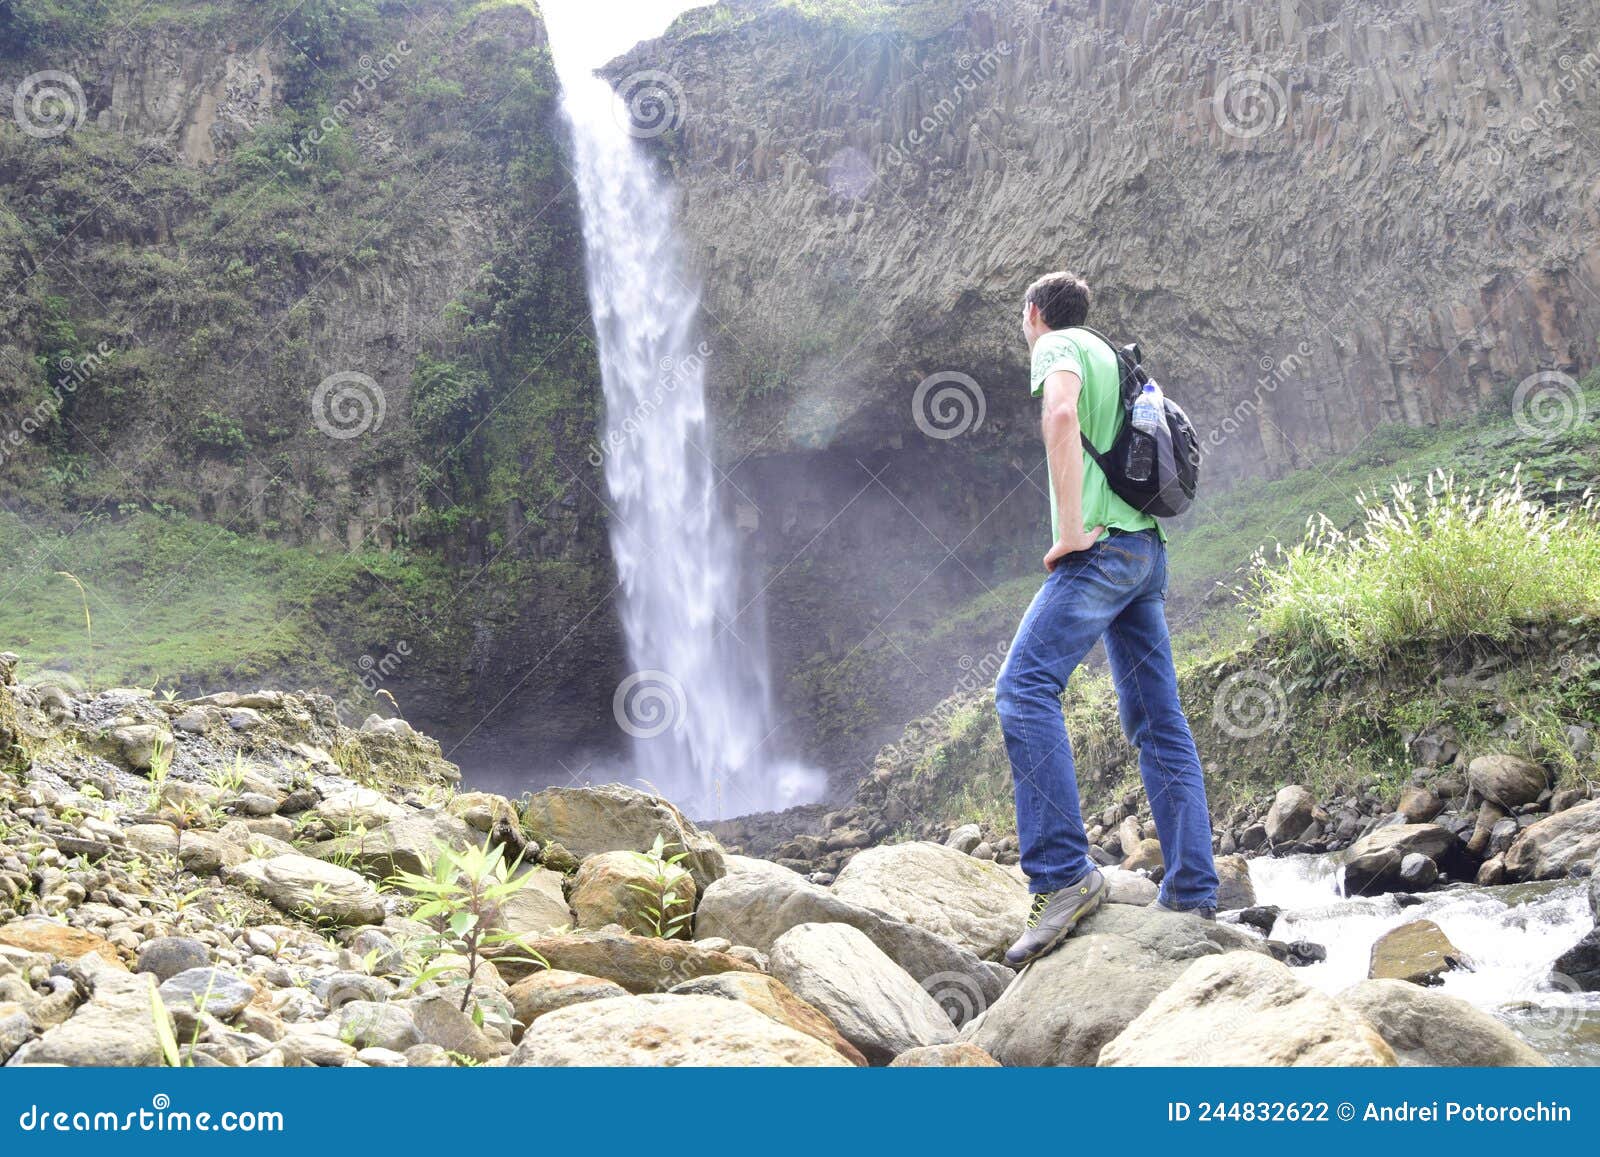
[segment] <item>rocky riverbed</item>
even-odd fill
[[[1017,974],[997,961],[1025,920],[1029,899],[1019,870],[974,827],[926,840],[863,847],[809,870],[741,854],[655,796],[622,786],[553,788],[519,800],[457,789],[458,771],[403,720],[371,717],[359,729],[343,725],[326,696],[274,692],[167,701],[137,688],[88,693],[50,683],[18,684],[11,656],[0,658],[0,1053],[4,1064],[256,1066],[1238,1064],[1538,1064],[1588,1055],[1471,994],[1450,976],[1472,970],[1471,943],[1445,963],[1418,929],[1354,967],[1330,925],[1296,914],[1262,858],[1225,857],[1228,910],[1216,924],[1150,909],[1159,869],[1132,814],[1105,905],[1062,950]],[[1575,945],[1561,957],[1568,986],[1593,985],[1590,802],[1541,813],[1498,855],[1509,871],[1570,877],[1558,887]],[[1371,855],[1406,875],[1408,857],[1422,853],[1449,875],[1461,832],[1403,815],[1360,838],[1343,870]],[[1320,903],[1385,905],[1384,933],[1425,922],[1397,920],[1407,893],[1357,901],[1326,891]],[[1448,930],[1448,913],[1418,905]]]

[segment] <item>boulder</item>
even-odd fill
[[[616,783],[601,787],[551,788],[531,796],[523,810],[523,826],[549,852],[548,845],[556,842],[580,860],[606,851],[648,851],[659,835],[669,856],[688,852],[681,865],[692,874],[701,893],[725,873],[725,854],[713,836],[700,830],[664,799]]]
[[[1552,971],[1556,976],[1566,978],[1566,983],[1559,985],[1565,989],[1575,988],[1588,992],[1600,992],[1600,927],[1592,930],[1554,961]]]
[[[599,1000],[556,1010],[540,1018],[509,1059],[512,1066],[545,1066],[844,1067],[851,1064],[835,1050],[810,1035],[784,1025],[738,1001],[703,995],[642,995]]]
[[[481,1064],[510,1050],[510,1046],[503,1038],[497,1039],[475,1024],[473,1018],[460,1009],[460,994],[433,993],[412,1001],[409,1009],[421,1043],[437,1045],[453,1055],[467,1057]]]
[[[373,830],[339,837],[316,845],[314,851],[318,858],[344,863],[376,880],[386,881],[402,872],[431,875],[441,844],[455,850],[461,850],[481,841],[481,837],[459,819],[445,812],[410,812]]]
[[[187,937],[166,936],[153,938],[141,945],[138,955],[136,971],[154,975],[159,983],[192,969],[204,968],[211,963],[210,950],[203,942]]]
[[[1448,872],[1453,866],[1457,875],[1469,874],[1462,868],[1465,851],[1458,836],[1447,828],[1434,824],[1399,824],[1379,829],[1360,839],[1349,850],[1344,869],[1344,889],[1347,895],[1367,895],[1403,889],[1401,868],[1406,856],[1414,853],[1426,856]]]
[[[358,827],[374,830],[393,820],[400,819],[407,814],[406,809],[375,790],[363,787],[354,787],[330,794],[317,805],[316,811],[336,832],[343,833],[350,829]]]
[[[570,900],[580,928],[598,928],[615,924],[639,935],[671,935],[687,939],[698,891],[693,879],[684,868],[641,852],[618,851],[595,854],[585,859],[576,874]]]
[[[40,1037],[24,1045],[13,1054],[9,1064],[126,1067],[154,1067],[164,1063],[157,1017],[166,1019],[165,1029],[173,1031],[172,1019],[156,995],[156,981],[150,974],[132,974],[98,963],[90,971],[92,997],[68,1019],[46,1030]]]
[[[1396,810],[1407,824],[1421,824],[1433,820],[1444,809],[1444,801],[1432,790],[1426,787],[1410,786],[1403,791],[1399,799]]]
[[[1105,902],[1144,906],[1155,902],[1159,894],[1159,887],[1148,876],[1114,867],[1103,867],[1101,871],[1106,880],[1107,886]]]
[[[494,794],[482,792],[463,792],[452,797],[447,806],[450,812],[474,830],[485,835],[493,831],[497,823],[507,823],[515,825],[520,822],[515,807],[508,798]]]
[[[1561,877],[1575,866],[1600,854],[1600,800],[1593,800],[1542,820],[1526,828],[1505,853],[1507,878],[1515,882]]]
[[[253,888],[282,911],[305,918],[349,925],[381,923],[385,914],[381,898],[371,883],[354,871],[299,854],[285,854],[262,860],[252,860],[224,871],[224,879]]]
[[[1158,839],[1142,838],[1126,854],[1121,865],[1124,870],[1136,872],[1158,872],[1164,869],[1164,856]]]
[[[495,926],[516,935],[545,933],[571,927],[572,915],[564,894],[564,876],[541,866],[523,870],[517,878],[525,881],[522,888],[499,904],[490,919]]]
[[[952,1044],[925,1046],[908,1050],[891,1061],[888,1067],[999,1067],[999,1062],[976,1046],[965,1041]]]
[[[1017,876],[993,862],[980,860],[931,842],[915,842],[864,849],[844,866],[831,888],[838,898],[936,933],[986,959],[998,959],[1023,930],[1031,902],[1026,887]]]
[[[739,1001],[782,1024],[820,1040],[853,1064],[864,1067],[867,1063],[865,1056],[847,1040],[823,1013],[794,994],[781,980],[767,975],[729,972],[703,977],[676,986],[670,991],[678,995],[704,995]]]
[[[772,974],[824,1016],[873,1063],[886,1064],[902,1052],[923,1045],[951,1043],[956,1039],[956,1029],[935,999],[859,930],[843,924],[802,924],[784,933],[773,947],[770,964]]]
[[[951,831],[945,842],[945,846],[962,853],[970,855],[979,845],[983,841],[980,826],[974,823],[970,823],[959,826]]]
[[[1122,905],[1107,905],[1088,918],[1060,948],[1029,965],[986,1013],[964,1027],[961,1035],[1007,1066],[1059,1065],[1093,1066],[1104,1044],[1120,1033],[1196,958],[1232,951],[1265,952],[1261,941],[1244,929],[1182,914]]]
[[[1268,840],[1275,844],[1295,842],[1313,823],[1317,803],[1313,792],[1301,785],[1288,785],[1279,790],[1263,822]]]
[[[58,960],[72,961],[93,953],[114,966],[120,966],[120,956],[115,946],[96,934],[45,918],[25,917],[0,924],[0,944],[32,952],[48,954]]]
[[[1490,754],[1473,758],[1468,767],[1468,784],[1479,796],[1508,810],[1536,801],[1549,785],[1547,772],[1542,767],[1514,755],[1502,754]]]
[[[1256,907],[1256,898],[1248,861],[1241,855],[1217,856],[1214,862],[1219,880],[1216,905],[1218,911],[1233,911]]]
[[[507,994],[516,1019],[523,1027],[522,1031],[546,1014],[571,1005],[628,995],[627,990],[609,980],[558,969],[550,969],[531,974],[511,987]]]
[[[191,1031],[203,1014],[224,1022],[233,1019],[255,998],[256,990],[249,982],[227,971],[207,965],[186,970],[161,983],[158,992],[180,1033]]]
[[[1406,890],[1414,892],[1426,890],[1436,882],[1439,876],[1438,866],[1432,859],[1420,853],[1407,853],[1402,859],[1399,868],[1399,881]]]
[[[400,1004],[359,1000],[350,1000],[338,1007],[339,1039],[355,1049],[375,1047],[401,1052],[420,1043],[420,1037],[410,1012]]]
[[[1549,1063],[1502,1022],[1461,999],[1399,980],[1365,980],[1340,993],[1339,1000],[1370,1022],[1405,1065],[1486,1067],[1541,1066]]]
[[[1597,859],[1591,870],[1588,891],[1588,898],[1591,914],[1597,923],[1600,924],[1600,859]]]
[[[1099,1054],[1100,1066],[1391,1066],[1397,1064],[1395,1053],[1364,1018],[1339,1002],[1297,979],[1289,968],[1263,955],[1245,952],[1232,952],[1195,961]]]
[[[1446,971],[1463,966],[1463,956],[1436,923],[1429,920],[1419,920],[1407,923],[1386,932],[1372,945],[1369,964],[1369,979],[1389,979],[1405,981],[1420,985],[1438,984]]]
[[[637,936],[616,927],[591,931],[583,930],[559,936],[521,936],[497,948],[497,966],[503,978],[514,983],[544,967],[595,976],[615,982],[632,993],[660,993],[695,977],[729,971],[756,971],[751,965],[729,954],[705,949],[689,942]]]

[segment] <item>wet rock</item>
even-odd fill
[[[886,1064],[901,1053],[918,1046],[954,1042],[957,1030],[932,996],[858,930],[842,924],[803,924],[789,930],[773,946],[770,969],[800,998],[816,1008],[873,1063]]]
[[[1218,911],[1232,911],[1252,908],[1257,903],[1248,862],[1242,855],[1216,857],[1215,864],[1219,880],[1216,904]]]
[[[1399,881],[1402,887],[1410,891],[1423,891],[1430,887],[1438,880],[1439,872],[1437,864],[1430,858],[1420,853],[1413,852],[1405,855],[1401,861],[1399,871]]]
[[[1325,961],[1327,956],[1327,950],[1324,946],[1306,941],[1287,942],[1268,939],[1265,945],[1274,959],[1291,967],[1304,967]]]
[[[1434,824],[1399,824],[1377,830],[1357,841],[1350,849],[1345,868],[1345,890],[1348,895],[1367,895],[1399,890],[1404,882],[1401,877],[1401,866],[1406,856],[1414,853],[1424,855],[1446,870],[1462,863],[1464,852],[1460,839],[1447,828]]]
[[[1397,927],[1383,934],[1372,946],[1369,964],[1369,979],[1389,979],[1407,981],[1420,985],[1438,984],[1449,970],[1465,966],[1465,958],[1437,925],[1430,920],[1418,920]]]
[[[1100,1052],[1100,1066],[1393,1066],[1396,1055],[1364,1018],[1296,978],[1284,965],[1258,954],[1233,952],[1196,961]]]
[[[1557,958],[1552,967],[1553,973],[1559,977],[1565,977],[1569,983],[1560,986],[1567,989],[1573,986],[1585,992],[1600,992],[1600,928],[1590,930],[1580,941]]]
[[[1254,928],[1264,934],[1269,936],[1282,910],[1275,905],[1249,907],[1239,912],[1237,917],[1238,923]]]
[[[1372,1024],[1405,1065],[1487,1067],[1547,1065],[1547,1061],[1502,1022],[1460,999],[1399,980],[1366,980],[1342,992],[1338,999]]]
[[[1469,786],[1482,798],[1508,810],[1536,801],[1548,786],[1548,776],[1543,767],[1516,756],[1504,754],[1492,754],[1476,757],[1469,763],[1467,774]]]
[[[1085,920],[1076,933],[1054,952],[1032,963],[985,1013],[962,1029],[962,1038],[976,1044],[1005,1065],[1094,1065],[1104,1044],[1119,1033],[1196,958],[1228,951],[1265,952],[1260,940],[1243,929],[1149,908],[1107,905]]]
[[[986,959],[997,959],[1023,930],[1030,902],[1025,883],[1000,865],[974,859],[937,843],[915,842],[869,848],[855,856],[839,873],[831,892],[844,901],[878,911],[941,936]]]
[[[601,1000],[560,1009],[540,1018],[535,1030],[527,1033],[509,1061],[512,1066],[807,1066],[844,1067],[850,1064],[835,1050],[811,1036],[785,1026],[739,1002],[706,995],[644,995]]]

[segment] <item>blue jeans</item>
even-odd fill
[[[1214,906],[1218,881],[1212,855],[1212,835],[1201,765],[1179,698],[1165,614],[1166,551],[1155,530],[1105,536],[1089,550],[1065,556],[1045,582],[1024,616],[997,682],[996,700],[1012,770],[1022,867],[1035,893],[1071,886],[1092,868],[1069,740],[1060,699],[1069,677],[1103,635],[1118,699],[1123,730],[1139,753],[1139,765],[1162,849],[1165,870],[1160,902],[1178,909]]]

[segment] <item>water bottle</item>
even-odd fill
[[[1133,482],[1149,481],[1154,471],[1157,452],[1157,435],[1164,420],[1164,401],[1159,387],[1151,380],[1145,384],[1132,409],[1131,422],[1135,432],[1130,441],[1127,475]]]

